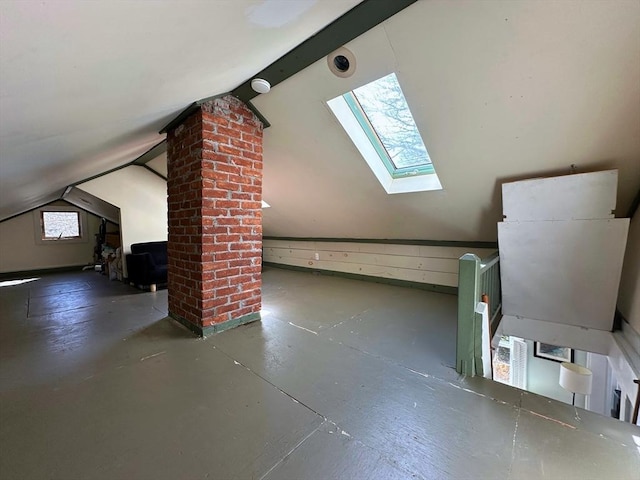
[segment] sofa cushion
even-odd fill
[[[133,254],[144,253],[149,253],[153,259],[153,263],[157,266],[166,266],[168,262],[167,255],[167,241],[156,241],[154,242],[148,242],[132,244],[131,247],[131,251]]]

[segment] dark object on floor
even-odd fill
[[[129,282],[134,285],[144,287],[149,286],[152,292],[156,291],[157,284],[167,284],[167,241],[155,241],[142,243],[132,244],[131,249],[132,253],[127,255],[126,258]]]

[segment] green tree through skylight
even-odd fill
[[[353,90],[354,94],[394,165],[397,169],[430,165],[431,161],[398,81],[394,72],[368,84]]]

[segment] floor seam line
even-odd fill
[[[421,376],[425,378],[429,378],[437,380],[441,382],[449,383],[449,380],[444,379],[432,374],[421,372],[418,371],[400,363],[394,361],[384,356],[377,355],[345,343],[343,342],[337,342],[331,339],[327,339],[333,343],[337,343],[346,347],[373,358],[375,358],[394,366],[407,370],[412,373]]]
[[[438,377],[434,375],[417,371],[402,364],[396,362],[384,356],[376,355],[356,347],[329,337],[328,334],[333,327],[357,318],[368,311],[369,309],[364,310],[364,311],[354,315],[324,330],[321,330],[317,332],[311,331],[312,333],[316,334],[318,338],[331,343],[341,345],[354,350],[365,355],[378,359],[387,363],[401,368],[426,378],[433,378],[448,383],[448,380]],[[286,323],[298,328],[302,328],[304,330],[308,330],[308,329],[301,327],[274,315],[273,318],[284,323]],[[451,366],[449,367],[452,369],[455,367]]]
[[[212,345],[214,349],[218,350],[224,355],[256,376],[275,388],[282,393],[297,403],[303,406],[315,414],[323,418],[323,422],[302,441],[281,459],[263,476],[258,480],[263,480],[266,476],[289,456],[313,434],[317,432],[322,426],[328,423],[332,425],[341,431],[344,431],[341,426],[324,415],[316,411],[304,403],[298,400],[264,377],[251,369],[247,366],[236,360],[219,347]],[[394,465],[393,460],[386,452],[355,437],[346,432],[350,440],[376,452],[381,458],[386,460],[389,464]],[[396,465],[395,467],[400,469],[406,473],[424,478],[420,473]],[[407,369],[409,368],[401,365],[390,362],[392,365]],[[429,375],[429,377],[445,382],[445,380]],[[363,353],[372,356],[369,352],[361,351]],[[353,348],[358,351],[358,349],[345,344],[349,348]],[[410,369],[409,370],[422,376],[423,375]],[[383,361],[388,359],[381,358]],[[337,429],[335,433],[339,433]]]
[[[515,453],[517,436],[519,421],[522,409],[523,408],[518,408],[518,413],[515,420],[515,425],[513,434],[512,445],[511,459],[508,472],[508,479],[512,478],[513,471],[513,467],[515,462]]]
[[[64,313],[71,312],[88,309],[93,307],[100,306],[99,304],[93,304],[91,305],[82,306],[78,307],[64,310],[56,310],[46,313],[30,316],[28,310],[27,317],[30,318],[36,318],[48,316],[54,314]]]
[[[288,393],[270,381],[247,366],[233,358],[233,357],[217,346],[213,345],[213,348],[220,351],[224,355],[230,359],[236,364],[241,366],[247,370],[252,374],[264,381],[295,402],[303,406],[316,415],[321,417],[324,421],[328,420],[326,416],[318,412],[312,408]]]
[[[265,478],[276,468],[281,464],[299,448],[307,440],[314,434],[319,431],[319,430],[327,421],[326,419],[307,435],[297,444],[288,452],[281,458],[268,470],[258,479],[262,480]]]

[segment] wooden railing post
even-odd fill
[[[501,310],[501,292],[499,254],[497,252],[486,258],[481,260],[480,271],[480,287],[481,301],[487,303],[489,307],[490,327],[492,335],[495,331],[500,319],[499,314]]]
[[[456,367],[457,373],[473,377],[476,373],[475,358],[475,338],[476,334],[475,323],[475,311],[480,293],[480,258],[473,254],[464,254],[459,261],[458,292],[458,315],[457,336]]]

